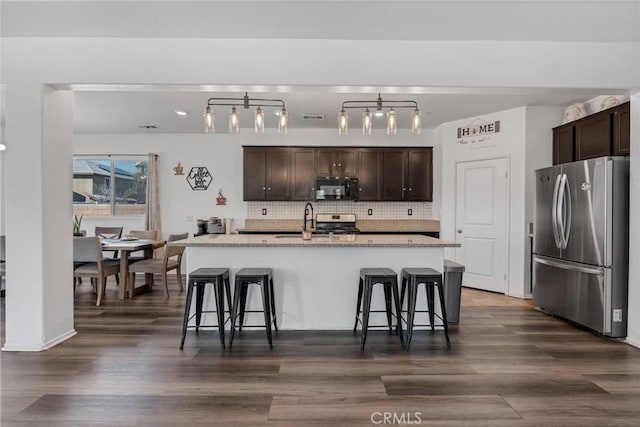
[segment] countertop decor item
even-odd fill
[[[264,123],[265,117],[263,107],[275,107],[279,109],[275,111],[277,118],[277,132],[287,134],[288,128],[288,113],[285,107],[285,102],[280,99],[249,98],[247,91],[243,97],[213,97],[208,99],[206,108],[203,116],[205,133],[215,133],[215,127],[214,122],[215,116],[212,106],[230,106],[232,107],[228,117],[228,125],[229,133],[239,133],[239,116],[235,106],[241,106],[245,109],[249,109],[249,107],[257,107],[254,113],[254,129],[256,134],[260,133],[264,133]]]
[[[219,205],[226,205],[227,203],[227,199],[223,194],[222,189],[219,189],[218,195],[216,198],[216,204]]]
[[[616,106],[620,104],[620,100],[618,97],[614,96],[607,96],[602,100],[601,105],[601,110],[603,110]]]
[[[174,175],[184,175],[183,168],[180,161],[178,161],[176,165],[173,169],[174,173]]]

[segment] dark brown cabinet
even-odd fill
[[[357,175],[356,168],[357,164],[356,159],[356,150],[344,149],[318,149],[317,160],[317,174],[320,176],[329,176],[352,177]]]
[[[357,177],[359,181],[359,201],[432,201],[432,147],[405,147],[399,148],[378,147],[346,148],[259,146],[244,146],[243,180],[244,201],[315,200],[315,184],[317,176],[338,176]]]
[[[380,184],[381,168],[380,164],[381,160],[381,151],[374,149],[359,149],[357,152],[357,167],[359,183],[359,200],[364,201],[375,201],[380,200]]]
[[[574,157],[574,126],[571,124],[566,124],[553,130],[553,164],[556,165],[573,161]]]
[[[406,179],[404,188],[405,188],[403,200],[412,201],[431,201],[433,188],[432,177],[432,149],[407,149],[406,154],[407,167],[405,175]]]
[[[243,173],[244,177],[243,190],[245,201],[275,200],[290,200],[290,151],[286,148],[268,147],[270,148],[254,147],[245,147],[244,152],[244,166]]]
[[[614,155],[630,155],[630,103],[626,103],[617,107],[613,113],[613,135],[612,139],[613,145],[612,150]]]
[[[313,148],[302,148],[294,147],[291,153],[292,174],[291,189],[291,200],[315,200],[315,183],[316,179],[315,166],[315,158],[316,150]]]
[[[582,160],[610,155],[611,149],[610,145],[611,137],[611,114],[594,114],[580,120],[575,123],[575,160]]]
[[[553,129],[553,164],[558,164],[611,155],[630,155],[630,102],[621,105],[607,109]]]

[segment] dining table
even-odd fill
[[[153,274],[145,274],[145,284],[134,289],[129,280],[129,257],[132,252],[144,251],[144,258],[152,258],[154,250],[163,246],[165,242],[145,239],[129,238],[123,238],[119,239],[102,239],[101,243],[103,251],[120,251],[120,278],[122,285],[119,289],[119,299],[131,298],[136,294],[148,292],[153,285]]]

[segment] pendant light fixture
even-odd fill
[[[396,109],[402,109],[409,108],[413,110],[411,114],[411,130],[413,134],[421,134],[421,112],[419,111],[417,102],[412,100],[401,101],[391,100],[383,100],[379,93],[377,99],[368,101],[344,101],[338,118],[338,135],[346,135],[348,130],[348,117],[346,111],[348,109],[366,109],[362,114],[362,129],[363,135],[370,135],[372,127],[373,117],[383,117],[386,109],[387,123],[387,135],[396,135],[398,126],[398,117]]]
[[[245,109],[252,107],[257,107],[254,113],[254,130],[256,134],[260,133],[264,133],[264,128],[265,116],[263,108],[268,107],[268,108],[275,107],[280,109],[277,122],[277,132],[287,134],[288,128],[288,113],[285,107],[284,101],[279,99],[272,99],[250,98],[246,91],[244,97],[231,98],[227,97],[221,98],[215,97],[209,98],[203,116],[205,133],[215,133],[215,127],[214,121],[215,115],[212,106],[230,106],[232,107],[228,117],[228,123],[229,133],[239,133],[239,126],[240,118],[236,106],[240,105]]]

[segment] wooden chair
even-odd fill
[[[128,235],[129,236],[134,237],[140,239],[150,240],[154,241],[153,252],[152,258],[156,258],[156,252],[155,250],[163,246],[158,243],[160,239],[159,234],[157,230],[131,230]],[[129,263],[131,263],[146,259],[146,257],[138,255],[134,256],[130,256],[135,253],[139,253],[140,251],[129,254]]]
[[[108,227],[96,226],[94,232],[95,236],[100,237],[106,239],[120,239],[122,236],[123,227]],[[118,259],[119,251],[107,251],[102,253],[106,255],[107,253],[112,252],[111,259]],[[116,282],[119,286],[119,276],[120,275],[116,274]]]
[[[74,278],[89,277],[97,282],[97,299],[96,306],[99,306],[106,286],[106,280],[109,275],[116,275],[119,271],[120,265],[119,260],[108,259],[104,259],[99,237],[74,237],[73,253],[74,257],[73,262],[81,265],[74,269]]]
[[[180,291],[184,292],[184,286],[181,275],[181,264],[184,247],[170,246],[164,247],[164,255],[162,259],[149,258],[138,261],[130,265],[129,269],[130,273],[130,282],[133,290],[135,287],[135,273],[152,273],[161,274],[165,289],[166,295],[169,296],[167,272],[172,270],[176,270],[177,281],[180,287]],[[188,233],[172,234],[168,236],[168,242],[185,239],[188,237]]]

